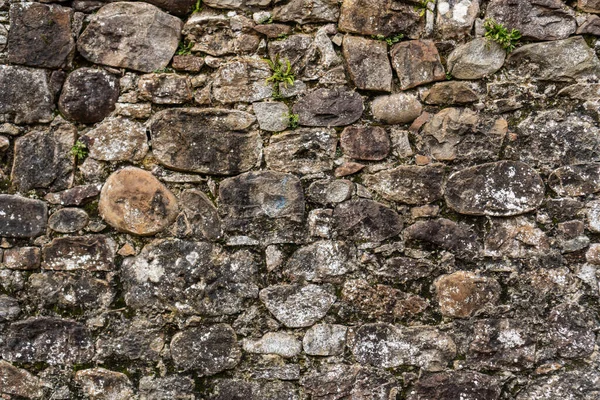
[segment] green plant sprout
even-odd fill
[[[377,40],[384,41],[390,46],[400,41],[404,38],[404,34],[400,33],[387,37],[383,35],[373,35],[371,36],[372,38]]]
[[[268,59],[266,61],[273,73],[270,77],[266,79],[266,83],[272,83],[276,85],[280,82],[282,82],[286,88],[290,85],[293,85],[295,81],[295,76],[292,71],[292,67],[290,61],[286,59],[285,62],[282,62],[277,54],[274,62]]]
[[[80,160],[81,160],[87,156],[88,154],[87,146],[82,142],[81,141],[77,141],[73,146],[70,151],[73,156]]]
[[[297,114],[289,113],[286,115],[289,121],[289,127],[293,129],[297,128],[299,124],[299,115]]]
[[[193,47],[193,43],[191,42],[190,42],[186,44],[182,41],[181,43],[180,41],[176,54],[179,55],[190,55]]]
[[[423,17],[428,9],[428,5],[431,3],[435,3],[435,0],[421,0],[415,7],[415,11],[417,11],[419,15],[419,17]]]
[[[522,36],[519,30],[515,29],[509,30],[501,24],[497,22],[493,19],[488,19],[484,22],[484,26],[485,32],[484,37],[489,40],[493,41],[497,43],[505,50],[509,53],[515,49],[517,43]]]
[[[192,10],[192,14],[200,12],[202,9],[202,0],[197,0]]]

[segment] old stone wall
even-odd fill
[[[600,0],[151,0],[130,2],[102,0],[0,1],[0,399],[401,400],[600,400],[599,310],[600,226],[600,40]],[[514,50],[484,36],[490,19],[522,35]]]

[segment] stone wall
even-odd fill
[[[1,399],[420,400],[599,400],[600,396],[598,269],[600,265],[600,41],[600,1],[520,0],[215,0],[153,0],[129,2],[102,0],[0,1],[0,395]],[[523,37],[512,53],[483,36],[488,18],[520,31]]]

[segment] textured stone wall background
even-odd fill
[[[600,1],[520,0],[265,0],[204,0],[200,10],[195,0],[153,0],[130,2],[86,0],[25,2],[0,0],[0,398],[29,399],[394,400],[600,400],[598,269],[600,262],[600,59]],[[520,30],[524,38],[511,54],[482,37],[486,17]],[[292,86],[267,79],[274,73],[266,60],[288,60],[296,80]]]

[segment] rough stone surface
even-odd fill
[[[333,215],[336,227],[341,235],[354,240],[381,241],[396,236],[402,230],[403,224],[402,218],[393,210],[381,204],[371,200],[363,199],[353,200],[339,204],[335,209]]]
[[[358,89],[366,90],[391,92],[392,72],[387,53],[388,48],[386,43],[381,41],[371,40],[353,36],[345,36],[343,43],[343,53],[346,60],[351,78]]]
[[[25,370],[16,367],[5,361],[0,361],[0,382],[3,384],[0,388],[0,393],[6,395],[11,395],[34,399],[41,398],[43,395],[42,382],[36,377]]]
[[[338,241],[319,241],[309,245],[298,249],[289,259],[285,267],[285,274],[296,280],[305,280],[315,282],[319,282],[333,278],[343,276],[355,268],[355,253],[354,249],[344,242]]]
[[[481,309],[487,304],[494,305],[499,299],[500,291],[500,287],[495,280],[483,277],[470,272],[460,271],[449,275],[445,275],[439,278],[435,282],[435,287],[438,301],[442,314],[446,316],[461,318],[468,318]]]
[[[420,379],[415,388],[410,394],[408,399],[413,400],[439,399],[456,400],[466,399],[479,400],[499,400],[502,387],[500,381],[492,376],[472,371],[457,371],[455,372],[446,372],[433,374]]]
[[[441,219],[418,222],[408,227],[404,232],[407,239],[427,243],[437,248],[441,248],[454,253],[460,258],[472,258],[478,255],[478,251],[480,250],[480,246],[477,241],[477,236],[465,226],[462,226],[450,220],[441,218]]]
[[[496,73],[503,65],[505,60],[506,54],[502,47],[496,43],[483,38],[479,38],[456,48],[448,57],[448,71],[454,78],[461,79],[480,79],[484,77]]]
[[[113,240],[102,235],[78,236],[56,238],[42,249],[43,257],[42,268],[52,270],[65,270],[84,269],[92,271],[105,271],[114,269],[114,259],[116,251],[116,244]]]
[[[299,116],[299,124],[307,126],[323,126],[329,127],[342,126],[351,124],[359,119],[364,109],[363,101],[359,93],[346,91],[338,89],[318,89],[308,94],[294,105],[293,112]]]
[[[125,374],[104,369],[103,367],[78,371],[75,375],[75,381],[79,383],[82,387],[84,392],[90,399],[99,400],[123,400],[130,399],[133,394],[133,390],[132,385],[129,379]]]
[[[436,28],[439,36],[446,38],[456,38],[461,39],[469,35],[480,10],[481,0],[442,0],[436,4],[437,8]]]
[[[382,35],[386,37],[398,32],[419,31],[419,18],[418,11],[411,5],[398,2],[391,3],[385,0],[344,0],[340,10],[339,29],[345,32],[356,33],[363,35]]]
[[[388,200],[396,201],[413,205],[430,203],[442,198],[442,188],[445,175],[443,167],[439,165],[423,166],[402,166],[392,169],[382,171],[372,175],[366,175],[364,178],[364,184],[369,188],[375,191]]]
[[[287,358],[296,356],[302,351],[302,343],[290,334],[278,332],[269,332],[261,338],[256,340],[248,339],[243,341],[243,350],[250,353],[265,354],[276,354]]]
[[[323,356],[339,355],[343,353],[346,341],[346,335],[348,328],[342,325],[324,324],[318,324],[311,327],[306,333],[303,339],[303,348],[306,353],[310,355]]]
[[[265,149],[265,160],[268,168],[272,170],[300,174],[309,174],[327,171],[333,169],[333,159],[335,155],[338,139],[334,129],[330,129],[310,128],[306,128],[280,134],[272,137],[269,145]]]
[[[37,236],[44,232],[46,227],[48,216],[47,206],[44,202],[37,200],[29,199],[19,196],[0,194],[0,235],[10,237],[24,238]]]
[[[190,80],[185,76],[181,76],[170,74],[149,74],[141,77],[138,82],[139,93],[142,100],[150,101],[157,104],[182,104],[192,101],[192,89]]]
[[[218,210],[208,197],[202,192],[194,189],[190,189],[183,192],[180,196],[182,212],[177,220],[178,229],[178,233],[185,237],[191,237],[201,239],[205,238],[212,241],[217,240],[222,236],[222,225],[218,214]]]
[[[380,127],[364,127],[352,126],[344,129],[341,136],[341,147],[345,155],[352,158],[360,160],[378,161],[386,158],[390,151],[391,145],[390,139],[386,131]]]
[[[390,53],[392,64],[397,74],[400,81],[400,86],[402,90],[406,90],[421,85],[432,82],[439,81],[446,79],[445,71],[434,43],[432,41],[412,40],[411,41],[401,42],[393,46]]]
[[[271,71],[268,65],[265,61],[252,59],[243,59],[238,61],[227,63],[218,70],[214,79],[212,92],[215,99],[220,102],[226,104],[238,102],[245,102],[250,103],[269,98],[273,95],[273,87],[265,80],[271,76]]]
[[[289,125],[289,108],[285,103],[279,102],[262,102],[253,104],[253,109],[259,124],[261,130],[264,130],[272,132],[279,132],[285,130]]]
[[[51,121],[53,109],[53,94],[52,94],[47,73],[43,70],[14,66],[0,65],[0,118],[19,124],[23,123],[28,124]]]
[[[566,166],[559,168],[552,172],[548,180],[549,186],[558,194],[562,196],[581,196],[595,193],[600,191],[600,164],[591,163],[589,164],[582,164]]]
[[[88,214],[84,210],[77,208],[64,208],[57,211],[50,216],[48,222],[48,226],[53,230],[60,233],[72,233],[83,229],[87,224],[89,220]]]
[[[292,0],[286,4],[275,7],[273,11],[273,18],[278,21],[289,22],[296,22],[300,24],[323,22],[337,22],[339,14],[338,2],[334,0]]]
[[[404,124],[414,121],[421,114],[422,106],[415,96],[403,93],[386,96],[380,96],[373,100],[371,107],[374,119],[382,122],[386,124]]]
[[[89,156],[97,160],[106,161],[125,161],[132,160],[137,161],[142,160],[148,151],[148,147],[145,127],[140,123],[124,118],[118,117],[113,119],[106,119],[92,130],[81,137],[80,141],[86,144],[89,151]]]
[[[422,96],[422,100],[426,103],[435,105],[458,104],[466,104],[474,102],[479,99],[477,92],[472,89],[467,83],[459,81],[452,81],[448,82],[444,82],[435,84],[427,91]]]
[[[329,288],[311,284],[306,286],[292,285],[280,285],[268,287],[260,291],[260,299],[265,305],[268,310],[282,323],[287,327],[292,328],[309,327],[324,317],[337,298]]]

